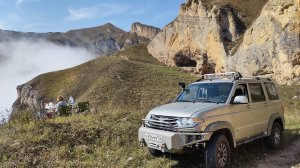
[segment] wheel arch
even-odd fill
[[[210,124],[206,127],[204,132],[213,132],[212,137],[217,134],[222,134],[226,136],[231,146],[235,148],[236,147],[236,143],[235,138],[233,126],[228,122],[224,121],[218,121]]]
[[[284,125],[284,120],[280,114],[278,113],[276,113],[272,115],[271,116],[269,120],[267,134],[269,137],[271,134],[272,127],[274,122],[278,122],[281,126],[283,129],[284,131],[284,127],[285,123]]]

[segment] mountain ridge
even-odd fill
[[[76,29],[65,32],[51,32],[41,33],[27,32],[23,32],[4,30],[0,30],[0,42],[15,40],[29,39],[33,41],[42,40],[46,40],[56,44],[64,46],[79,47],[85,48],[89,51],[98,55],[108,55],[113,53],[119,51],[128,46],[139,44],[146,44],[150,42],[150,40],[147,35],[143,36],[139,36],[140,32],[139,31],[131,32],[127,32],[116,26],[111,23],[106,23],[106,24],[99,26],[88,28]],[[144,25],[150,31],[154,30],[154,33],[158,29],[152,26]],[[153,32],[150,33],[153,35]],[[145,32],[142,33],[145,34]]]

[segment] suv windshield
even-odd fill
[[[230,82],[224,83],[226,82],[222,83],[204,83],[192,84],[187,87],[182,93],[177,100],[177,102],[200,102],[219,103],[225,103],[230,93],[233,83],[228,83]]]

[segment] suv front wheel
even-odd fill
[[[275,122],[272,127],[271,134],[270,136],[266,137],[266,144],[269,148],[273,149],[277,149],[280,148],[280,147],[282,143],[282,135],[283,129],[281,125],[277,122]]]
[[[208,142],[206,147],[205,150],[206,163],[207,167],[225,168],[230,166],[230,148],[229,143],[226,137],[227,136],[225,136],[221,134],[216,134],[218,135],[213,136],[211,140]]]
[[[160,156],[164,154],[160,151],[156,149],[148,148],[150,154],[155,157],[159,157]]]

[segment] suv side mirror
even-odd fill
[[[184,82],[180,82],[179,85],[182,89],[182,90],[186,90],[185,89],[186,86]]]
[[[233,104],[248,104],[249,102],[247,97],[245,96],[236,96],[234,99]]]

